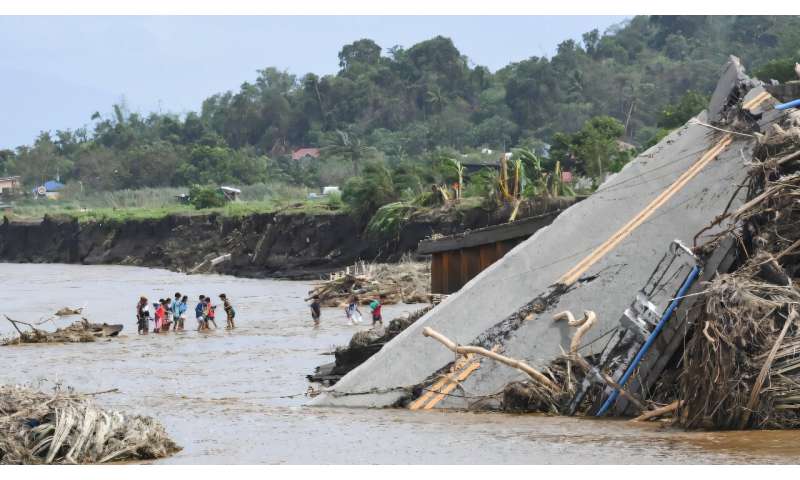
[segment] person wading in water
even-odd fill
[[[318,295],[314,295],[312,301],[313,302],[310,304],[311,314],[315,327],[320,325],[321,311],[321,305],[320,300]]]
[[[150,312],[147,297],[142,296],[137,304],[136,314],[137,320],[137,324],[138,334],[142,335],[147,334],[149,330]]]
[[[235,327],[234,321],[235,315],[235,311],[232,305],[226,295],[223,293],[219,295],[219,297],[223,303],[224,310],[226,314],[227,318],[227,322],[226,329],[234,329]]]
[[[218,327],[215,321],[215,311],[216,307],[211,302],[211,297],[206,295],[205,300],[205,311],[204,311],[206,322],[206,328],[208,329],[209,322],[214,325],[214,328],[217,329]]]

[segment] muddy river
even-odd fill
[[[50,388],[57,382],[88,392],[118,388],[120,392],[97,397],[103,406],[157,417],[184,450],[160,463],[202,464],[313,463],[486,463],[490,464],[613,463],[794,463],[800,453],[800,432],[687,433],[650,424],[637,426],[623,421],[482,413],[414,412],[392,409],[328,409],[303,406],[308,399],[301,395],[307,388],[305,377],[316,365],[333,360],[329,354],[336,345],[345,343],[359,327],[346,325],[341,311],[324,309],[322,327],[313,328],[304,299],[309,285],[303,282],[243,279],[209,275],[188,276],[161,270],[116,266],[22,265],[0,263],[0,312],[23,321],[39,321],[63,306],[86,306],[85,315],[93,321],[126,324],[120,339],[81,344],[0,347],[0,381]],[[228,293],[236,305],[238,327],[234,332],[218,331],[141,336],[135,335],[134,306],[139,294],[154,299],[177,291],[191,295]],[[387,319],[412,308],[405,305],[384,307]],[[13,329],[4,319],[0,321],[0,335],[9,335]]]

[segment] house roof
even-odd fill
[[[9,176],[7,177],[0,177],[0,181],[12,181],[19,180],[22,178],[19,176]]]
[[[298,160],[308,156],[315,158],[317,158],[320,156],[320,152],[319,148],[302,148],[295,150],[292,154],[292,160]]]
[[[472,158],[462,158],[460,161],[461,164],[465,166],[476,167],[499,167],[500,161],[497,157]]]

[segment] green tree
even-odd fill
[[[690,90],[683,95],[676,104],[671,104],[667,105],[661,110],[657,126],[663,128],[672,129],[683,125],[690,119],[698,114],[706,108],[709,100],[707,96],[695,91]]]
[[[796,60],[792,58],[781,58],[779,59],[774,59],[767,62],[758,69],[754,71],[754,75],[758,78],[767,81],[773,79],[783,83],[792,80],[797,80],[797,74],[795,71],[795,66]]]
[[[623,154],[618,143],[619,138],[624,132],[624,127],[620,121],[608,116],[598,116],[587,121],[581,129],[573,134],[561,134],[554,137],[554,143],[551,149],[551,162],[559,161],[565,168],[574,166],[577,171],[595,178],[599,178],[616,167],[627,158],[627,154]]]
[[[363,143],[360,138],[348,132],[340,130],[336,130],[335,135],[332,135],[328,143],[322,150],[325,155],[341,157],[351,163],[354,176],[358,176],[361,163],[370,158],[374,157],[377,153],[376,149]]]

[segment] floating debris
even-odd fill
[[[82,307],[77,308],[67,307],[63,307],[56,312],[55,312],[54,316],[65,316],[80,315],[84,308]]]
[[[406,260],[396,264],[366,263],[360,263],[334,274],[326,281],[309,292],[309,299],[318,296],[322,305],[329,307],[338,307],[347,302],[350,296],[357,295],[365,305],[372,299],[384,294],[383,304],[409,303],[429,303],[431,299],[430,287],[431,283],[430,265],[425,262],[417,262]]]
[[[98,338],[116,337],[124,327],[120,324],[98,324],[89,322],[85,317],[66,327],[50,332],[37,328],[32,324],[5,317],[14,327],[19,335],[10,339],[5,340],[0,344],[5,346],[29,343],[76,343],[93,342]],[[25,326],[25,330],[20,329],[20,325]]]
[[[19,386],[0,386],[0,464],[87,464],[157,459],[169,456],[182,449],[169,437],[161,424],[150,417],[126,415],[116,411],[105,410],[95,405],[92,399],[95,394],[85,395],[58,388],[50,394]]]
[[[347,346],[337,347],[335,351],[335,362],[319,366],[315,370],[315,374],[307,375],[307,379],[314,382],[319,382],[329,386],[334,384],[344,375],[361,364],[381,349],[383,345],[407,328],[433,308],[432,305],[411,313],[406,313],[390,321],[387,328],[373,328],[355,333]]]

